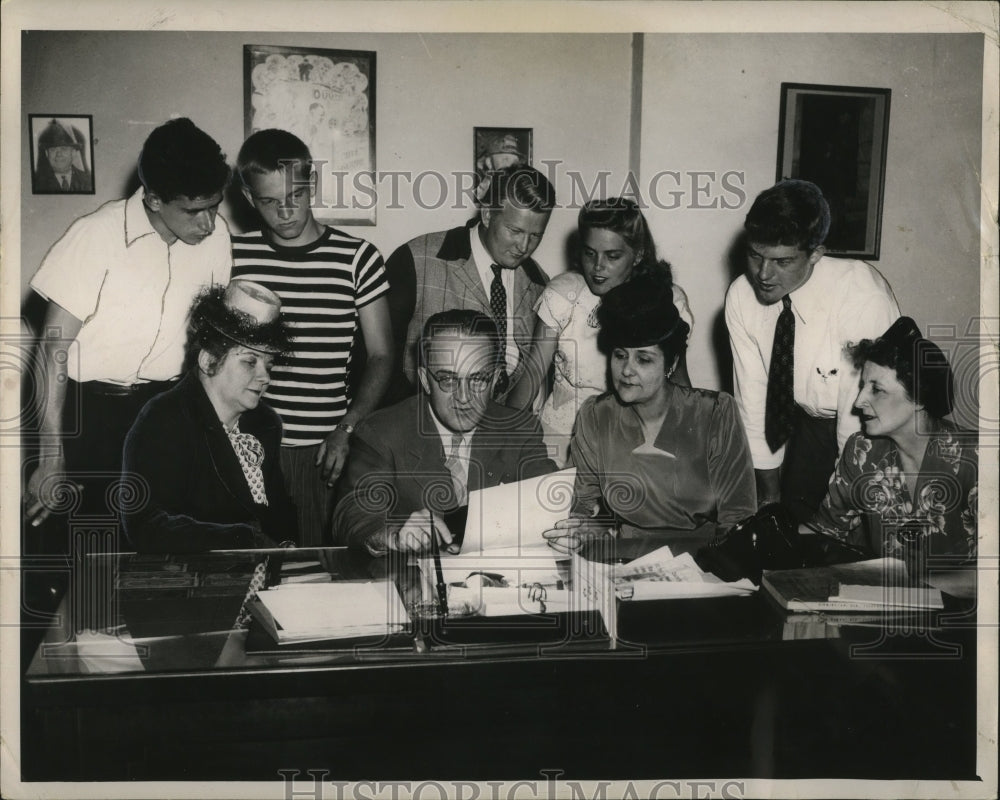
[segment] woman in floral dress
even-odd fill
[[[953,375],[942,350],[924,337],[912,319],[902,316],[876,341],[864,340],[853,349],[854,364],[861,370],[860,390],[854,405],[862,420],[862,431],[847,439],[825,500],[810,526],[865,549],[872,555],[927,560],[954,565],[975,557],[977,551],[978,437],[944,419],[953,409]]]

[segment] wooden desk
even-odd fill
[[[253,656],[243,652],[244,632],[224,630],[148,640],[140,670],[87,672],[68,627],[74,614],[64,606],[63,624],[47,632],[48,651],[39,650],[26,673],[22,694],[22,755],[24,780],[280,780],[279,770],[326,771],[330,780],[410,779],[543,780],[546,770],[561,770],[563,780],[697,777],[972,779],[975,772],[976,670],[975,629],[935,616],[923,631],[834,625],[797,639],[784,614],[764,596],[618,604],[620,648],[610,652],[599,637],[571,638],[555,645],[526,645],[509,631],[488,646],[364,658],[348,653]],[[342,569],[379,570],[365,560]],[[948,605],[952,617],[969,609]]]

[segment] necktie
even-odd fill
[[[499,332],[501,347],[505,360],[507,335],[507,300],[506,291],[501,278],[503,268],[497,264],[492,264],[491,268],[494,274],[490,289],[490,307]],[[500,396],[506,391],[509,381],[505,367],[501,367],[500,373],[494,391],[494,396]]]
[[[787,441],[793,429],[796,405],[794,398],[794,357],[795,321],[790,299],[787,295],[782,298],[783,309],[779,315],[775,330],[768,379],[765,414],[765,438],[771,450],[775,451]]]
[[[67,191],[69,188],[69,183],[65,175],[61,176],[60,175],[60,179],[62,190]]]
[[[445,460],[445,465],[451,474],[456,507],[468,505],[468,496],[466,478],[463,472],[459,452],[463,437],[459,434],[452,434],[452,442],[451,449]]]

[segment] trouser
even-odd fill
[[[334,492],[321,477],[321,469],[314,464],[319,450],[319,445],[295,447],[281,446],[280,459],[286,487],[297,509],[300,547],[329,546],[332,542],[331,522]]]
[[[797,522],[805,522],[813,517],[827,494],[829,480],[835,469],[838,456],[837,427],[836,419],[816,419],[797,407],[794,432],[787,443],[781,473],[781,501],[791,511]]]
[[[67,479],[82,486],[82,492],[60,492],[58,509],[38,527],[23,525],[22,556],[22,621],[28,646],[32,650],[40,635],[40,619],[54,610],[66,588],[70,572],[82,570],[87,554],[111,552],[128,547],[120,534],[118,488],[121,475],[123,445],[127,434],[142,408],[148,400],[171,386],[172,382],[147,383],[131,388],[93,382],[80,383],[69,380],[63,416],[63,440]],[[27,481],[37,465],[27,461],[24,465],[23,480]]]
[[[69,380],[63,419],[63,442],[67,472],[70,478],[84,486],[81,504],[70,512],[79,516],[117,516],[118,504],[114,494],[120,477],[125,439],[142,408],[150,399],[174,385],[175,381],[157,381],[125,387],[94,381],[80,383]],[[170,436],[170,431],[163,431],[164,436]]]

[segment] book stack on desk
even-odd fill
[[[903,562],[897,559],[882,558],[825,567],[770,571],[763,574],[762,586],[784,610],[801,612],[848,613],[868,612],[881,613],[928,609],[940,609],[944,607],[940,590],[919,584],[909,579]]]
[[[283,585],[259,592],[247,605],[253,620],[279,647],[335,640],[354,640],[383,637],[406,630],[408,616],[394,584],[389,581],[358,582],[306,583]]]

